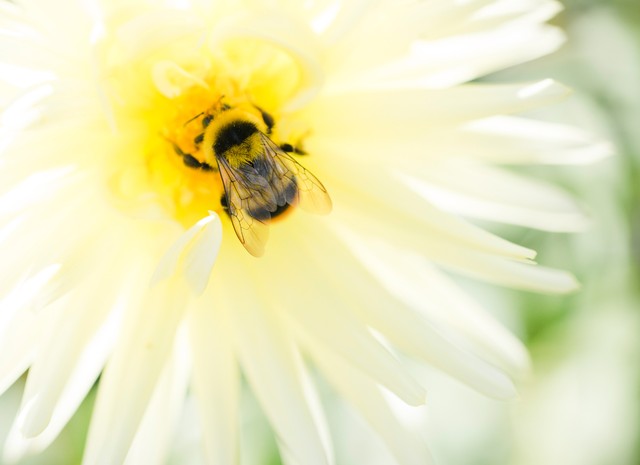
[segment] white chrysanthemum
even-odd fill
[[[311,367],[368,421],[401,465],[422,465],[429,459],[425,446],[402,430],[386,403],[381,386],[412,406],[425,402],[425,389],[412,378],[404,362],[406,356],[435,366],[489,396],[508,398],[515,394],[511,378],[526,368],[527,356],[520,343],[459,290],[441,270],[451,270],[499,284],[540,291],[569,291],[576,286],[571,275],[533,265],[534,252],[489,234],[449,213],[557,231],[574,230],[585,222],[572,201],[556,189],[515,175],[493,164],[584,163],[604,155],[609,147],[572,128],[507,116],[553,102],[568,92],[552,80],[519,84],[466,84],[481,75],[549,53],[563,41],[561,32],[542,23],[557,12],[558,4],[551,0],[300,1],[23,1],[0,3],[1,138],[0,203],[1,238],[0,392],[29,369],[22,403],[5,447],[6,460],[42,450],[56,437],[100,375],[100,382],[83,463],[87,464],[161,464],[188,390],[196,397],[206,463],[237,464],[239,386],[245,379],[273,428],[286,464],[333,464],[329,433],[308,371]],[[220,175],[187,167],[170,142],[195,150],[190,120],[222,99],[245,99],[274,115],[274,141],[303,147],[308,156],[293,155],[323,182],[333,199],[334,211],[323,218],[293,209],[281,221],[274,221],[264,257],[252,258],[239,243],[221,203]]]

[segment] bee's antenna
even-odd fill
[[[205,114],[204,110],[203,112],[201,112],[192,118],[188,120],[188,121],[184,123],[184,126],[188,125],[191,122],[195,120],[204,114]]]

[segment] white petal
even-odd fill
[[[447,29],[451,17],[458,19],[465,16],[477,8],[477,3],[487,3],[487,0],[480,2],[441,2],[370,2],[365,15],[355,23],[355,27],[328,51],[327,66],[333,70],[332,75],[336,80],[345,81],[353,77],[363,70],[382,62],[387,62],[406,53],[411,43],[428,31],[442,25]]]
[[[154,53],[170,44],[186,38],[192,44],[184,48],[190,52],[198,47],[198,39],[202,39],[204,32],[204,26],[198,17],[189,12],[176,9],[153,8],[154,9],[134,15],[126,22],[120,25],[116,32],[116,38],[119,43],[117,59],[120,64],[126,65],[130,63],[142,62]]]
[[[382,334],[395,347],[407,354],[425,361],[465,383],[488,396],[500,398],[509,398],[515,396],[515,389],[512,382],[505,374],[460,345],[443,326],[427,319],[413,310],[397,303],[385,288],[390,286],[379,282],[366,274],[362,276],[359,267],[366,268],[379,266],[375,261],[377,244],[365,241],[365,237],[359,237],[341,228],[340,236],[361,262],[360,266],[353,264],[347,281],[351,287],[367,290],[369,304],[364,308],[358,309],[358,313],[363,322]],[[424,293],[422,298],[429,298]],[[373,249],[373,254],[368,249]]]
[[[365,262],[367,269],[379,279],[381,284],[402,302],[422,313],[428,320],[453,329],[466,340],[462,341],[457,337],[456,342],[462,342],[471,347],[472,351],[513,375],[521,376],[529,371],[529,358],[525,347],[520,341],[481,307],[449,278],[443,273],[413,254],[403,253],[396,248],[380,244],[375,248],[369,248]]]
[[[312,24],[315,31],[320,34],[321,39],[326,46],[337,43],[347,34],[353,30],[358,22],[361,21],[366,14],[375,3],[375,0],[346,0],[339,2],[334,2],[319,15]]]
[[[125,313],[126,319],[115,349],[103,373],[93,413],[83,465],[115,465],[123,463],[145,412],[162,370],[171,351],[176,331],[184,310],[189,303],[189,292],[178,282],[170,280],[162,283],[149,290],[143,302],[131,302]],[[127,396],[122,396],[122,392],[127,392]]]
[[[54,441],[71,418],[94,384],[100,373],[111,350],[117,327],[117,314],[110,321],[104,324],[100,331],[83,351],[73,371],[65,381],[64,388],[56,398],[56,391],[51,396],[50,390],[55,389],[55,385],[34,386],[44,388],[45,392],[39,397],[25,391],[23,398],[24,408],[16,419],[8,436],[4,453],[6,458],[12,461],[17,461],[28,455],[40,453],[44,450]],[[22,430],[24,425],[32,428],[34,424],[28,425],[29,416],[40,416],[39,422],[47,421],[46,427],[38,434],[32,437],[26,436]],[[42,399],[46,394],[47,400]]]
[[[187,350],[186,332],[183,327],[177,336],[172,356],[168,360],[156,387],[126,459],[125,465],[164,465],[166,460],[178,421],[182,412],[187,390],[190,371],[190,363]]]
[[[426,129],[460,123],[496,115],[517,113],[543,106],[568,96],[569,90],[551,79],[526,84],[470,84],[458,86],[449,89],[431,90],[414,88],[408,89],[370,91],[360,90],[321,96],[304,110],[304,116],[314,123],[314,131],[330,137],[334,137],[349,134],[367,139],[372,134],[392,134],[397,138],[412,137]]]
[[[413,87],[422,86],[430,88],[445,88],[467,82],[487,74],[549,54],[565,42],[565,35],[558,28],[537,26],[524,28],[519,25],[475,34],[457,35],[433,42],[422,41],[413,44],[410,55],[367,72],[361,79],[366,80],[365,86],[376,88],[400,89],[404,87]]]
[[[326,292],[315,284],[327,280],[325,263],[340,261],[350,254],[327,230],[318,230],[314,217],[299,214],[288,219],[296,235],[275,235],[269,245],[269,253],[258,262],[250,261],[245,265],[255,272],[258,280],[270,291],[268,298],[274,307],[289,308],[286,319],[308,338],[345,358],[350,364],[362,370],[408,402],[414,404],[424,403],[424,391],[407,375],[400,362],[374,339],[363,324],[351,315],[352,300],[341,298],[342,291]],[[224,263],[224,271],[219,277],[229,283],[248,278],[230,276],[227,267],[246,261],[243,255],[231,259],[233,263]],[[301,274],[305,275],[305,281],[292,288],[291,284]],[[227,306],[236,306],[238,297],[234,296]],[[319,250],[309,245],[324,244]],[[358,297],[365,297],[366,293],[355,292]],[[291,256],[291,250],[299,250],[297,254]],[[285,255],[291,257],[285,261],[280,258]],[[336,279],[334,270],[331,281]]]
[[[48,289],[48,285],[61,267],[57,264],[46,267],[30,276],[26,279],[20,279],[20,276],[16,276],[18,283],[10,282],[10,287],[7,294],[0,300],[0,335],[5,334],[7,327],[18,313],[28,310],[32,310],[34,303],[40,300],[39,294]]]
[[[318,429],[318,433],[323,447],[326,452],[328,463],[330,465],[335,465],[334,449],[329,429],[324,412],[323,406],[320,402],[319,395],[315,386],[315,380],[311,378],[301,358],[300,354],[296,354],[297,364],[300,370],[302,387],[312,417]],[[282,461],[284,465],[304,465],[305,462],[300,462],[292,450],[288,448],[282,441],[278,441]]]
[[[392,327],[399,325],[416,325],[413,330],[415,338],[423,344],[422,338],[432,342],[424,342],[419,357],[426,360],[440,359],[435,362],[437,366],[478,390],[494,397],[509,397],[514,395],[513,384],[505,375],[468,351],[462,350],[456,342],[443,336],[440,327],[436,328],[415,312],[407,308],[386,290],[383,285],[370,274],[372,263],[359,256],[353,257],[362,250],[364,238],[352,234],[348,240],[341,228],[339,235],[345,244],[331,240],[335,231],[321,227],[316,223],[297,226],[301,238],[293,243],[291,237],[287,242],[288,246],[295,245],[305,259],[299,262],[293,261],[287,263],[288,268],[304,275],[306,280],[311,284],[319,280],[330,280],[335,289],[329,294],[337,296],[335,301],[327,301],[325,295],[315,295],[310,285],[308,289],[302,284],[293,289],[285,288],[289,282],[284,271],[273,281],[264,284],[270,289],[277,289],[278,300],[273,303],[277,306],[292,309],[287,312],[287,321],[296,320],[303,312],[299,308],[308,306],[309,312],[316,311],[318,320],[300,319],[293,328],[298,333],[304,330],[308,335],[300,339],[305,348],[329,353],[351,367],[358,367],[355,371],[369,376],[374,373],[378,374],[375,381],[388,385],[408,399],[417,391],[408,388],[412,386],[404,373],[396,380],[383,382],[384,377],[399,373],[388,364],[386,369],[382,369],[383,363],[364,361],[364,373],[354,361],[355,354],[345,355],[339,347],[351,345],[338,339],[333,343],[319,344],[311,338],[321,341],[330,341],[330,336],[325,334],[319,322],[335,306],[335,312],[351,313],[367,326],[384,333],[384,319],[389,319],[388,325]],[[332,270],[329,277],[315,274],[327,261],[332,262],[340,261],[344,266]],[[354,305],[365,300],[367,305]],[[423,299],[429,298],[427,294],[421,293]],[[363,350],[358,347],[357,355]],[[397,322],[398,318],[407,322]],[[349,305],[351,309],[342,308]]]
[[[42,37],[43,43],[47,45],[49,55],[59,58],[63,57],[68,60],[66,64],[71,63],[70,57],[77,56],[86,50],[86,38],[89,32],[91,23],[80,3],[70,0],[63,0],[55,3],[39,0],[30,2],[20,3],[16,9],[16,19],[22,23],[23,27],[29,27],[38,31]]]
[[[390,410],[378,387],[369,379],[363,376],[357,370],[353,370],[339,358],[333,356],[327,351],[312,351],[311,355],[323,375],[344,399],[357,410],[370,425],[381,437],[400,465],[426,465],[433,462],[425,445],[408,431],[401,426]]]
[[[22,76],[28,76],[34,83],[48,81],[55,75],[50,72],[53,70],[59,70],[61,64],[68,64],[60,54],[60,50],[53,50],[46,44],[46,40],[52,37],[37,37],[13,36],[5,34],[1,34],[2,40],[0,44],[0,62],[8,64],[10,66]],[[11,82],[17,79],[14,77],[7,76],[2,79]],[[37,79],[38,76],[45,77],[45,79]]]
[[[349,314],[348,306],[326,301],[326,307],[322,310],[314,309],[307,312],[298,311],[295,316],[291,316],[293,327],[302,345],[306,347],[311,346],[317,350],[330,351],[341,357],[356,370],[361,370],[381,385],[385,386],[409,405],[420,405],[424,403],[426,396],[423,388],[410,377],[400,362],[371,335],[365,326],[353,319]],[[307,291],[306,299],[302,298],[298,299],[298,305],[302,305],[310,300],[323,297],[316,296],[307,289],[301,289]],[[330,313],[340,313],[342,318],[338,315]]]
[[[83,277],[75,276],[76,285],[72,293],[59,301],[52,300],[53,304],[38,310],[38,321],[49,330],[40,338],[23,395],[23,405],[10,433],[5,453],[16,459],[28,453],[37,453],[49,446],[67,423],[87,394],[100,374],[107,358],[111,352],[120,327],[121,308],[115,305],[116,296],[124,300],[133,299],[132,289],[139,275],[139,268],[132,265],[130,250],[123,246],[119,236],[115,234],[109,239],[103,238],[102,247],[81,253],[95,269],[96,262],[109,270],[116,270],[116,277],[105,274],[85,273]],[[118,244],[121,254],[113,255],[111,245]],[[90,311],[86,311],[89,302],[95,302]],[[71,269],[77,267],[82,268],[82,264],[72,263]],[[64,275],[71,271],[65,268]]]
[[[5,331],[0,336],[0,393],[4,393],[29,367],[35,355],[39,341],[42,336],[42,329],[34,315],[29,312],[19,312],[8,324]]]
[[[239,423],[238,419],[239,399],[239,372],[232,347],[230,322],[226,311],[235,311],[231,308],[214,308],[205,293],[204,300],[194,307],[189,315],[189,338],[193,363],[193,391],[197,404],[206,461],[210,465],[236,465],[238,460],[238,433]]]
[[[237,348],[243,370],[256,397],[278,437],[278,442],[290,457],[298,463],[308,465],[327,465],[329,461],[316,425],[310,411],[301,382],[300,366],[291,339],[281,326],[274,308],[265,307],[263,303],[258,305],[250,289],[242,294],[229,297],[235,304],[232,314],[234,322],[234,333],[237,338]],[[250,269],[242,270],[239,275],[228,268],[229,277],[240,277],[245,280]]]
[[[195,294],[201,294],[205,290],[222,241],[222,228],[220,220],[217,214],[210,212],[209,216],[205,217],[184,233],[178,239],[165,254],[158,265],[151,282],[152,287],[175,274],[183,276]]]
[[[461,126],[428,128],[402,137],[393,137],[392,132],[379,134],[376,138],[364,137],[357,133],[344,133],[331,136],[323,134],[314,135],[304,143],[310,153],[322,154],[339,160],[348,159],[367,164],[378,163],[384,166],[405,166],[410,168],[412,163],[427,163],[435,160],[457,158],[465,160],[477,159],[495,163],[512,164],[538,163],[543,164],[587,164],[611,155],[614,151],[612,144],[573,127],[516,117],[496,116],[472,122]]]
[[[410,175],[405,176],[408,185],[435,205],[447,211],[469,217],[520,225],[555,232],[568,232],[584,230],[590,223],[588,219],[568,193],[548,184],[477,163],[453,162],[444,162],[420,167],[416,165]]]
[[[591,163],[613,154],[615,149],[611,143],[599,139],[590,133],[570,126],[514,117],[494,117],[471,123],[456,134],[452,135],[442,142],[448,146],[454,145],[453,155],[462,155],[469,154],[494,163],[509,163],[582,164]]]
[[[517,48],[512,37],[532,29],[557,13],[560,9],[557,2],[539,2],[535,5],[521,2],[499,5],[493,0],[480,0],[457,2],[436,0],[427,2],[378,2],[378,8],[371,6],[370,11],[343,40],[330,50],[328,65],[336,70],[331,74],[338,85],[356,86],[358,81],[362,83],[367,81],[368,71],[382,63],[388,63],[405,58],[415,40],[424,39],[436,43],[440,41],[446,43],[450,37],[455,41],[457,37],[466,38],[465,34],[475,34],[466,48],[470,51],[475,49],[466,68],[466,72],[480,64],[480,67],[500,69],[516,63],[523,59],[530,59],[543,50],[558,45],[556,39],[546,40],[542,35],[528,43],[520,44],[520,59],[513,51]],[[452,78],[463,66],[460,54],[465,52],[449,45],[451,59],[459,62],[461,67],[451,63]],[[482,48],[483,36],[492,36],[484,42],[494,39],[496,51],[491,49],[486,53]],[[493,64],[489,66],[482,64],[483,60]]]
[[[302,375],[302,385],[306,400],[315,423],[317,425],[320,438],[327,455],[329,465],[336,465],[336,460],[333,443],[331,437],[330,430],[325,413],[315,381],[315,377],[312,377],[303,360],[299,356],[298,361],[298,366],[300,366]]]
[[[48,426],[56,409],[59,417],[62,406],[59,402],[65,391],[77,392],[79,398],[69,399],[76,407],[88,391],[100,372],[114,341],[119,315],[112,311],[116,304],[116,297],[122,289],[120,278],[105,279],[105,275],[90,274],[87,282],[80,282],[72,293],[60,299],[41,311],[54,315],[48,325],[49,331],[40,343],[38,353],[31,367],[23,396],[23,406],[17,428],[28,438],[40,436]],[[104,241],[104,246],[91,255],[95,263],[102,263],[108,270],[112,265],[117,268],[118,260],[106,260],[104,256],[110,254],[109,241]],[[56,427],[61,428],[73,412],[62,408],[65,412]],[[91,306],[91,311],[86,311],[90,302],[97,302]],[[54,436],[58,433],[48,432],[45,436]],[[110,314],[112,322],[105,321]]]
[[[412,379],[399,361],[371,335],[368,329],[353,313],[354,299],[366,299],[366,293],[359,289],[352,289],[350,293],[356,295],[349,297],[341,287],[332,284],[340,281],[340,269],[331,272],[332,278],[324,287],[317,287],[317,280],[326,281],[326,276],[322,274],[316,279],[305,271],[306,280],[293,287],[287,279],[274,279],[268,284],[273,293],[274,306],[289,309],[282,318],[288,323],[287,328],[303,346],[312,345],[319,350],[327,350],[342,358],[355,369],[360,370],[410,404],[415,405],[423,404],[425,400],[425,390]],[[343,263],[349,252],[336,238],[308,224],[299,225],[296,236],[288,238],[287,246],[302,253],[288,259],[287,264],[291,269],[302,271],[311,268],[321,269],[325,263]],[[309,243],[324,242],[324,247],[320,248],[308,247]],[[320,305],[310,305],[316,301]]]
[[[416,315],[410,316],[408,311],[392,313],[377,307],[369,310],[365,318],[369,318],[371,325],[377,330],[392,344],[404,353],[425,362],[454,377],[481,393],[490,397],[501,399],[513,399],[516,395],[516,391],[512,381],[504,372],[478,357],[470,351],[457,346],[454,342],[455,337],[447,336],[448,331],[433,327],[424,320]],[[394,318],[399,321],[390,322]]]
[[[496,259],[492,257],[478,257],[477,263],[474,256],[474,263],[472,267],[464,267],[465,269],[452,266],[455,270],[486,281],[502,285],[536,292],[551,293],[569,293],[578,290],[580,285],[572,274],[564,271],[546,267]]]
[[[471,18],[470,24],[464,26],[474,30],[481,29],[491,29],[506,23],[511,22],[521,26],[544,22],[556,16],[563,8],[562,4],[555,0],[522,0],[515,2],[508,0],[494,0],[481,9],[475,12]]]
[[[475,250],[524,261],[528,261],[536,256],[534,251],[510,242],[436,208],[422,197],[410,189],[392,170],[391,174],[387,166],[370,167],[344,160],[338,171],[327,170],[324,166],[312,167],[314,171],[328,184],[335,206],[331,216],[346,224],[354,224],[360,227],[366,226],[372,233],[436,256],[443,256],[445,248],[459,254],[464,250]]]
[[[444,230],[442,234],[417,220],[399,215],[398,211],[383,204],[377,204],[357,198],[353,191],[338,199],[339,191],[334,187],[332,191],[337,204],[332,215],[342,225],[358,233],[362,238],[389,241],[402,245],[404,249],[419,252],[432,261],[453,270],[490,282],[523,289],[551,292],[569,292],[577,289],[577,282],[571,274],[534,265],[531,261],[515,255],[511,256],[470,242],[456,240],[456,235],[451,234],[448,238]],[[388,190],[379,190],[376,194],[383,195]],[[394,218],[394,223],[389,222],[388,218]],[[392,197],[388,202],[396,201]]]

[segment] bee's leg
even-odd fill
[[[298,155],[307,155],[307,152],[303,150],[298,147],[296,147],[291,144],[287,143],[284,143],[280,145],[280,149],[287,153],[294,153]]]
[[[177,155],[181,157],[185,166],[195,169],[201,169],[204,171],[214,171],[214,168],[206,162],[201,162],[192,155],[183,151],[175,143],[171,143]]]
[[[208,114],[204,116],[202,120],[202,125],[203,129],[206,129],[210,124],[213,120],[213,115],[209,114]]]
[[[197,147],[203,142],[204,138],[204,133],[202,133],[200,134],[194,138],[194,143],[196,146]]]
[[[199,169],[201,168],[202,163],[190,154],[185,154],[183,157],[183,161],[186,166],[190,168]]]
[[[259,107],[255,107],[260,111],[262,118],[264,122],[267,127],[267,135],[271,135],[274,125],[275,127],[275,120],[272,115],[265,111]]]
[[[287,143],[284,143],[280,145],[280,149],[287,153],[291,153],[294,152],[294,148],[291,144]]]
[[[169,141],[171,144],[175,153],[180,156],[183,157],[185,154],[180,148],[177,144],[174,143]]]
[[[197,169],[201,169],[204,171],[213,171],[214,169],[212,166],[205,162],[201,162],[190,154],[184,154],[183,161],[186,166],[190,168]]]
[[[226,193],[223,193],[220,199],[220,203],[226,213],[229,214],[229,207],[227,198]]]

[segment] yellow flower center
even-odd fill
[[[115,158],[112,190],[118,206],[135,214],[154,215],[159,205],[163,212],[187,227],[207,215],[208,210],[224,212],[221,200],[224,194],[223,184],[210,148],[205,147],[213,141],[204,139],[205,128],[214,115],[225,109],[250,120],[276,144],[300,147],[309,128],[282,110],[298,89],[302,78],[299,66],[291,55],[270,43],[253,39],[235,39],[226,42],[215,53],[208,50],[189,50],[185,57],[178,47],[170,47],[152,55],[133,67],[117,64],[119,49],[112,50],[112,61],[108,81],[117,129],[126,141],[127,150],[120,151]]]

